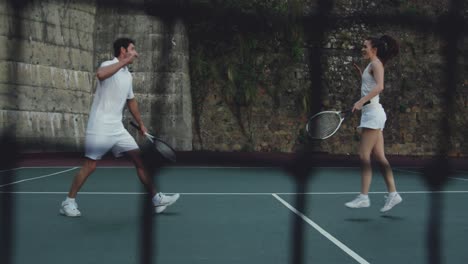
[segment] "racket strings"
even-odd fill
[[[325,138],[333,134],[339,126],[341,121],[340,115],[333,113],[324,113],[314,117],[309,120],[308,125],[308,131],[309,135],[313,138]]]

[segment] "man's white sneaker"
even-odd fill
[[[76,202],[72,201],[66,201],[66,200],[62,202],[60,210],[60,214],[70,217],[78,217],[82,215],[78,209],[78,206]]]
[[[345,203],[345,206],[349,208],[362,208],[369,207],[370,205],[370,200],[368,196],[358,195],[355,199],[347,203]]]
[[[402,202],[403,199],[401,197],[397,192],[396,194],[392,195],[385,196],[385,204],[381,209],[380,211],[382,212],[386,212],[390,210],[396,205]]]
[[[154,201],[155,212],[157,213],[161,213],[162,212],[169,206],[173,204],[178,200],[180,196],[179,194],[175,194],[170,196],[160,193],[158,193],[157,196],[159,201]]]

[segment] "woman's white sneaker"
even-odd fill
[[[381,209],[380,211],[382,212],[386,212],[392,209],[392,208],[403,201],[402,197],[397,193],[394,194],[390,194],[387,196],[385,196],[386,200],[385,199],[385,204]]]
[[[347,203],[345,203],[345,206],[349,208],[362,208],[369,207],[370,205],[370,200],[368,196],[367,195],[365,196],[361,194],[360,194],[353,200]]]
[[[82,215],[78,209],[78,206],[76,202],[72,201],[66,201],[66,200],[62,202],[60,210],[60,214],[70,217],[78,217]]]

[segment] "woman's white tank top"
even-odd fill
[[[370,62],[363,72],[362,76],[361,93],[361,98],[367,95],[377,84],[373,76],[371,75],[370,70],[371,63]],[[377,95],[371,99],[371,104],[378,104],[379,102],[379,95]]]

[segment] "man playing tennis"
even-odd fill
[[[75,200],[78,192],[88,177],[96,168],[97,161],[101,159],[104,154],[111,150],[116,157],[126,154],[134,163],[140,180],[152,198],[156,213],[162,212],[179,198],[179,194],[169,196],[161,193],[157,193],[150,176],[146,173],[137,143],[124,127],[122,121],[122,114],[125,103],[139,127],[142,134],[148,131],[142,121],[136,100],[133,93],[132,76],[128,69],[127,65],[131,64],[138,56],[133,39],[119,38],[113,44],[115,59],[103,62],[97,71],[98,82],[88,122],[85,138],[85,159],[82,167],[73,180],[68,196],[61,204],[60,213],[65,216],[74,217],[82,216]]]

